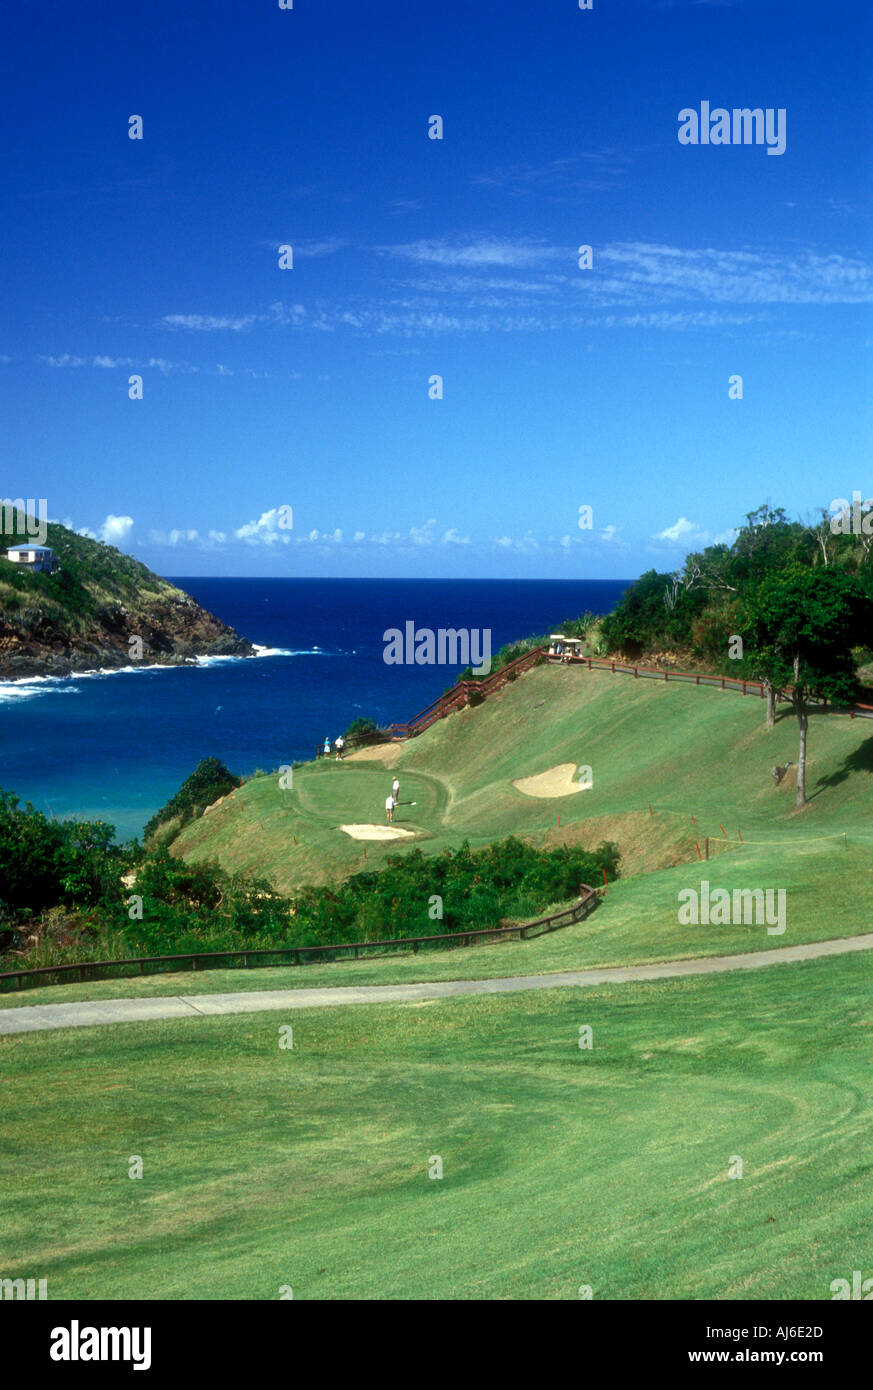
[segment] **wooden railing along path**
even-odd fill
[[[390,731],[392,739],[406,739],[422,732],[436,721],[469,704],[472,696],[487,697],[543,660],[547,654],[544,647],[536,647],[482,680],[461,680],[451,689],[409,721],[391,724]]]
[[[761,681],[691,672],[686,672],[650,667],[620,660],[580,657],[573,660],[571,665],[585,665],[590,669],[607,669],[613,672],[632,674],[636,677],[668,680],[692,681],[697,685],[707,685],[739,691],[744,695],[751,693],[765,697],[766,687]],[[873,717],[873,705],[858,704],[844,710],[852,717]],[[790,700],[792,691],[790,687],[775,692],[777,703]],[[837,707],[829,706],[829,701],[810,700],[810,704],[819,704],[824,709]]]
[[[409,721],[391,724],[389,731],[392,740],[400,740],[415,736],[440,719],[470,704],[471,694],[486,697],[545,659],[547,655],[546,648],[536,647],[483,680],[463,680]],[[745,695],[750,693],[765,697],[766,687],[763,682],[737,677],[722,676],[652,667],[627,661],[578,656],[567,663],[574,666],[585,665],[589,669],[603,669],[645,678],[684,681],[738,691]],[[873,717],[873,705],[859,704],[847,710],[851,717]],[[790,689],[776,691],[776,700],[781,703],[790,699]],[[828,701],[815,702],[828,709]]]
[[[472,695],[485,698],[545,659],[548,654],[545,648],[537,647],[482,680],[462,680],[410,720],[391,724],[383,741],[404,740],[417,735],[439,720],[470,704]],[[584,665],[589,669],[600,669],[651,679],[675,680],[739,691],[744,695],[751,693],[764,698],[767,689],[762,681],[652,667],[628,661],[590,657],[574,657],[567,664],[574,666]],[[845,710],[852,717],[873,718],[873,705],[859,704]],[[381,741],[377,736],[366,735],[346,741],[347,750]],[[776,701],[780,703],[790,700],[790,688],[776,692]],[[809,702],[825,709],[832,708],[827,700]]]
[[[291,957],[293,965],[302,965],[305,958],[351,954],[358,960],[361,952],[379,950],[387,952],[397,948],[411,947],[415,954],[422,945],[440,943],[467,946],[476,938],[491,941],[513,938],[528,939],[556,930],[584,919],[596,906],[599,890],[583,883],[578,900],[569,907],[526,923],[500,927],[413,937],[312,946],[246,949],[95,961],[0,972],[0,991],[6,981],[15,981],[15,988],[21,990],[23,979],[37,984],[61,983],[69,975],[80,981],[92,977],[97,972],[135,966],[137,974],[147,973],[145,967],[173,963],[179,965],[188,964],[194,971],[199,968],[217,968],[216,964],[204,967],[203,962],[242,960],[243,968],[249,968],[252,960],[259,962],[265,957]]]

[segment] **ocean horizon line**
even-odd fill
[[[183,575],[167,573],[159,576],[172,583],[180,584],[184,581],[209,581],[231,580],[235,582],[276,582],[282,580],[296,582],[347,583],[424,584],[428,583],[501,584],[521,585],[541,583],[575,585],[581,584],[628,585],[636,581],[628,577],[602,578],[537,576],[513,577],[472,577],[452,575],[436,576],[403,575],[381,576],[359,575],[279,575],[193,574]]]

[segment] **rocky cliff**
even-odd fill
[[[12,679],[43,675],[62,676],[89,669],[112,668],[135,664],[180,664],[203,655],[254,655],[252,645],[183,592],[116,548],[78,535],[57,524],[48,523],[46,543],[53,549],[56,565],[53,573],[33,573],[0,557],[0,679]],[[0,556],[4,556],[7,547],[24,541],[23,536],[0,532]]]

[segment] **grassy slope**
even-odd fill
[[[419,804],[401,807],[397,823],[420,832],[422,848],[431,853],[469,838],[474,846],[516,832],[545,844],[569,838],[595,842],[609,835],[622,843],[633,871],[696,859],[694,840],[708,834],[721,838],[720,823],[732,839],[783,841],[867,829],[873,809],[873,729],[870,722],[823,714],[811,718],[808,808],[794,812],[792,775],[777,789],[770,776],[770,766],[797,758],[796,722],[783,712],[774,731],[764,730],[762,701],[712,689],[556,668],[541,668],[522,678],[479,707],[449,717],[403,747],[397,763],[402,798]],[[302,882],[325,882],[363,866],[363,848],[336,828],[344,822],[381,821],[392,774],[376,763],[311,763],[295,771],[293,790],[280,791],[276,775],[251,781],[208,816],[186,828],[176,843],[177,851],[190,859],[217,858],[228,868],[264,872],[284,891]],[[566,762],[592,766],[594,788],[555,800],[533,799],[514,789],[512,781]],[[398,847],[370,843],[366,860],[371,866]],[[650,801],[658,814],[647,816]]]
[[[764,730],[761,701],[720,691],[551,668],[535,671],[477,709],[452,716],[402,748],[398,762],[403,798],[420,804],[401,809],[400,823],[421,829],[426,852],[469,838],[476,844],[514,831],[546,844],[575,837],[594,844],[606,835],[620,840],[635,873],[615,884],[591,920],[536,941],[388,959],[253,971],[221,971],[49,987],[0,997],[0,1007],[88,998],[488,976],[642,962],[785,945],[870,931],[873,894],[873,730],[867,721],[824,715],[811,719],[810,806],[796,813],[791,788],[774,786],[768,769],[795,756],[795,722],[783,714],[773,731]],[[296,877],[328,877],[363,867],[363,848],[334,827],[341,823],[374,819],[374,805],[393,775],[377,764],[330,761],[296,770],[293,791],[281,792],[274,776],[255,779],[184,831],[178,843],[191,858],[218,856],[229,867],[271,874],[287,888]],[[761,926],[678,926],[678,892],[705,877],[716,887],[783,887],[787,893],[788,926],[784,936],[769,936]],[[594,769],[594,789],[553,801],[534,801],[513,789],[512,778],[544,770],[562,761],[588,762]],[[434,931],[425,900],[409,906],[409,935]],[[710,831],[715,837],[711,864],[699,865],[692,836]],[[367,863],[373,865],[398,847],[370,844]],[[733,837],[730,845],[721,841],[720,821]]]
[[[600,1298],[828,1298],[831,1280],[871,1269],[873,1249],[869,1218],[873,1113],[869,962],[858,956],[708,979],[400,1006],[325,1010],[294,1018],[294,1051],[276,1047],[281,1015],[224,1017],[3,1039],[4,1123],[0,1133],[5,1203],[17,1216],[0,1234],[0,1266],[5,1276],[47,1276],[50,1297],[277,1298],[280,1285],[292,1285],[295,1298],[575,1298],[583,1282]],[[438,1153],[445,1163],[442,1182],[427,1179],[428,1159]],[[579,1025],[594,1027],[594,1051],[578,1050]],[[141,1182],[126,1176],[133,1153],[145,1160]],[[727,1177],[733,1155],[743,1157],[744,1178]]]
[[[139,611],[158,601],[181,601],[186,597],[180,590],[150,571],[140,562],[111,547],[81,536],[54,522],[47,526],[47,544],[52,547],[61,569],[50,575],[22,569],[0,556],[0,611],[20,614],[26,623],[39,610],[44,624],[50,624],[54,631],[72,636],[92,627],[99,608],[120,603]],[[0,531],[0,550],[25,541],[21,535]]]

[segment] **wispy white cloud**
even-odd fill
[[[505,166],[471,177],[471,184],[487,189],[493,188],[508,196],[520,198],[533,195],[540,199],[545,197],[553,201],[563,201],[571,196],[613,188],[617,180],[624,175],[633,158],[633,151],[606,148],[601,150],[591,150],[555,158],[543,164],[517,164]]]
[[[204,536],[196,527],[179,527],[165,531],[153,528],[149,533],[149,543],[160,548],[176,548],[184,546],[193,546],[202,551],[212,551],[223,546],[227,540],[227,532],[210,528]]]
[[[540,543],[529,529],[524,535],[518,538],[513,538],[507,535],[503,535],[494,539],[494,546],[504,550],[511,550],[523,554],[530,554],[540,550]]]
[[[810,251],[777,253],[756,248],[690,248],[658,243],[616,242],[594,247],[594,269],[580,272],[576,264],[577,247],[552,245],[529,239],[482,238],[465,240],[428,240],[378,248],[430,272],[405,284],[415,297],[390,301],[380,310],[388,322],[402,324],[403,313],[423,319],[434,312],[438,295],[443,307],[447,298],[457,297],[464,307],[440,309],[455,326],[498,328],[493,316],[471,316],[467,311],[472,304],[499,309],[511,305],[515,315],[505,322],[511,328],[531,327],[518,314],[520,298],[550,299],[551,321],[538,309],[540,327],[573,326],[575,312],[568,291],[600,313],[610,305],[634,307],[637,312],[624,320],[607,321],[607,325],[682,329],[713,326],[714,319],[692,315],[719,314],[718,309],[688,310],[672,319],[646,317],[677,301],[740,305],[859,303],[873,301],[873,265],[864,257]],[[535,278],[502,273],[535,268],[542,272]]]
[[[275,323],[281,326],[299,326],[306,320],[306,309],[300,304],[287,305],[278,300],[269,306],[269,318]]]
[[[781,254],[746,248],[723,250],[713,248],[691,249],[653,243],[628,242],[605,245],[595,256],[595,266],[605,267],[607,274],[582,273],[576,282],[585,292],[593,290],[597,297],[684,299],[700,298],[721,303],[811,304],[869,302],[873,297],[873,267],[865,260],[836,253],[820,254],[813,251]]]
[[[464,241],[451,242],[437,239],[424,240],[376,248],[381,252],[419,264],[455,267],[504,267],[521,268],[543,264],[558,258],[565,253],[538,240],[483,237]]]
[[[654,535],[653,539],[671,542],[676,542],[682,539],[687,539],[694,535],[700,535],[704,534],[697,525],[681,515],[675,523]]]
[[[160,371],[164,376],[173,372],[198,373],[199,367],[184,363],[176,363],[163,358],[152,357],[146,358],[114,357],[104,354],[82,356],[65,353],[58,355],[39,355],[38,360],[52,367],[61,368],[90,366],[95,368],[110,369],[126,369],[133,368],[140,371],[148,369]]]
[[[250,328],[259,316],[252,314],[234,316],[194,314],[172,314],[164,315],[160,322],[167,327],[185,329],[204,332],[219,331],[228,331],[239,332]]]
[[[734,527],[716,535],[682,515],[672,525],[653,535],[651,539],[662,542],[674,547],[680,546],[687,550],[694,546],[704,546],[716,544],[730,544],[738,532]]]

